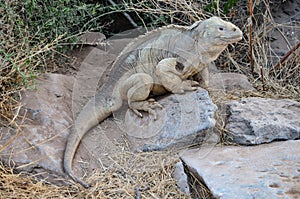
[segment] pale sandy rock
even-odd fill
[[[63,173],[61,165],[63,152],[65,147],[66,138],[68,134],[68,129],[72,126],[72,122],[70,102],[72,98],[71,92],[73,84],[74,78],[69,76],[54,74],[48,74],[37,80],[37,90],[29,90],[23,93],[21,102],[23,106],[21,109],[20,115],[26,115],[28,119],[24,122],[22,132],[20,132],[14,141],[0,153],[0,157],[4,162],[12,161],[18,166],[23,165],[21,169],[30,170],[36,167],[43,167],[44,169],[53,171],[57,173]],[[3,135],[6,135],[0,139],[0,144],[3,145],[17,133],[11,130]]]
[[[278,142],[256,146],[236,146],[205,148],[184,151],[180,156],[186,166],[190,180],[191,175],[195,177],[209,188],[212,194],[215,198],[226,199],[233,199],[274,198],[291,199],[300,198],[300,140],[295,141],[290,141]],[[195,194],[196,190],[190,187],[192,194]]]
[[[62,167],[62,161],[67,137],[73,125],[73,120],[86,102],[95,94],[98,86],[99,80],[105,69],[114,60],[115,56],[106,53],[94,47],[81,61],[80,70],[77,74],[76,79],[74,77],[58,74],[47,74],[36,81],[36,89],[25,91],[22,96],[21,102],[23,106],[21,110],[21,114],[26,114],[27,119],[23,125],[22,133],[18,134],[18,136],[10,145],[0,152],[0,159],[7,163],[11,161],[18,167],[22,168],[22,170],[33,171],[39,170],[38,172],[47,170],[51,173],[64,174]],[[114,149],[112,144],[102,137],[101,141],[95,142],[96,137],[91,130],[91,134],[87,135],[78,149],[79,153],[75,155],[74,168],[82,173],[83,168],[94,168],[100,165],[94,163],[99,160],[93,156],[94,151],[91,153],[89,149],[96,151],[95,154],[102,150],[102,142],[106,142],[104,153],[110,150]],[[16,133],[14,130],[0,129],[4,136],[1,137],[0,146],[5,144],[9,140],[13,138]],[[110,137],[114,137],[114,133],[110,133]],[[98,129],[99,134],[101,135],[101,129]],[[113,127],[113,132],[118,132]],[[77,162],[83,162],[84,166]],[[88,161],[89,166],[85,166]],[[95,137],[90,139],[91,135]],[[106,125],[102,123],[100,126]],[[110,143],[110,147],[106,146]],[[98,150],[94,149],[98,146]]]

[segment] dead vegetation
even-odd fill
[[[178,160],[174,152],[165,152],[138,153],[136,154],[126,152],[114,155],[111,159],[115,162],[112,166],[104,171],[96,172],[87,179],[88,182],[93,184],[93,187],[89,189],[85,189],[77,184],[66,186],[58,186],[45,182],[48,180],[41,180],[39,177],[32,174],[20,173],[16,174],[13,170],[1,164],[0,167],[1,186],[0,191],[0,197],[3,198],[190,198],[179,191],[173,178],[172,177],[173,167]]]
[[[230,1],[214,4],[209,1],[194,1],[190,0],[168,1],[156,1],[152,0],[135,2],[131,1],[119,1],[120,11],[129,13],[134,21],[139,21],[139,25],[149,26],[149,19],[154,27],[174,23],[185,24],[214,15],[225,17],[239,26],[244,33],[243,41],[227,50],[216,63],[223,71],[236,72],[245,74],[258,91],[243,96],[256,96],[300,100],[300,64],[299,33],[300,26],[299,22],[291,20],[283,23],[274,22],[269,4],[265,1],[253,6],[254,10],[253,16],[250,21],[248,1],[239,1],[239,6],[224,11],[224,5]],[[64,186],[60,187],[18,171],[14,170],[14,166],[0,165],[0,198],[7,198],[190,198],[179,192],[171,175],[175,163],[178,159],[174,153],[164,151],[138,154],[123,153],[111,158],[115,159],[115,167],[109,168],[104,172],[96,173],[89,178],[89,182],[96,182],[95,186],[90,189],[86,190],[77,185]],[[23,23],[22,14],[24,8],[20,7],[18,0],[1,2],[0,19],[1,24],[0,37],[1,44],[0,49],[0,126],[22,131],[21,126],[23,119],[18,116],[20,93],[23,89],[34,87],[34,78],[43,72],[48,71],[49,61],[54,59],[53,55],[58,53],[57,48],[64,35],[59,36],[50,41],[42,40],[36,43],[35,33],[30,32],[27,25]],[[283,55],[277,54],[270,44],[272,32],[279,31],[290,50]],[[291,45],[284,30],[294,31],[294,38],[298,39],[295,45]],[[252,39],[250,43],[250,22],[252,22]],[[252,57],[249,53],[251,45],[252,51]],[[0,146],[1,150],[4,146]]]

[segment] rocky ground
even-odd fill
[[[102,172],[108,168],[116,166],[115,155],[130,153],[135,155],[137,151],[166,150],[166,155],[173,151],[169,157],[174,167],[176,162],[179,162],[174,176],[181,191],[187,194],[191,194],[192,198],[200,198],[204,195],[217,198],[300,198],[300,180],[300,140],[300,103],[294,100],[251,97],[240,98],[241,93],[257,93],[244,75],[232,73],[220,73],[212,64],[211,69],[211,80],[208,92],[202,89],[181,96],[171,95],[157,99],[164,105],[165,109],[159,112],[160,119],[151,123],[151,117],[137,118],[125,107],[100,124],[85,136],[77,151],[74,161],[74,169],[80,176],[84,177],[95,171]],[[6,146],[0,150],[1,160],[9,165],[13,164],[20,170],[36,174],[40,178],[57,185],[67,185],[72,182],[65,180],[64,172],[62,168],[62,159],[67,137],[73,124],[73,120],[85,104],[95,93],[102,82],[100,80],[106,69],[114,60],[123,47],[132,39],[128,38],[111,38],[108,46],[90,46],[72,54],[76,59],[72,68],[66,68],[58,74],[46,74],[37,81],[36,89],[24,92],[21,101],[23,106],[19,111],[25,118],[22,132],[16,135],[14,130],[2,128],[0,146]],[[294,39],[296,35],[300,35],[299,29],[291,27],[280,27],[277,31],[270,33],[273,61],[274,63],[299,41]],[[290,20],[299,20],[299,1],[287,1],[284,7],[277,5],[271,8],[275,23],[284,23]],[[104,36],[97,33],[80,38],[93,44],[103,41]],[[139,172],[140,165],[149,163],[146,159],[128,168],[122,164],[126,180],[126,169]],[[226,134],[221,136],[219,129],[212,127],[221,124]],[[232,98],[221,103],[215,98],[224,99],[228,93]],[[89,182],[97,184],[97,179],[89,178]],[[185,147],[197,145],[198,149],[192,149]],[[200,193],[200,190],[209,190],[208,193]],[[132,195],[138,195],[139,191],[133,191]],[[234,146],[223,146],[224,142]],[[192,119],[201,116],[199,121]],[[291,42],[286,45],[286,38]],[[11,142],[10,146],[5,145]]]

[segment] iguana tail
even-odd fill
[[[89,101],[79,114],[75,122],[74,127],[71,133],[68,138],[64,155],[64,164],[63,164],[65,172],[75,181],[79,183],[86,188],[90,186],[82,180],[76,175],[74,173],[72,169],[72,163],[77,149],[81,140],[86,133],[98,124],[109,116],[110,116],[112,112],[117,110],[121,107],[122,103],[120,96],[108,99],[101,95],[101,89],[98,93],[99,95]]]

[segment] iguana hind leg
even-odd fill
[[[180,94],[184,93],[184,91],[193,91],[197,89],[196,85],[197,86],[199,86],[199,83],[195,81],[186,79],[182,73],[181,68],[177,69],[177,58],[168,58],[161,60],[156,67],[156,71],[155,72],[159,82],[165,88],[169,91],[173,93]],[[190,75],[190,76],[193,74],[191,70]],[[185,76],[189,76],[189,73],[188,75]]]
[[[123,86],[123,88],[127,93],[128,106],[134,113],[140,117],[144,117],[143,116],[140,112],[141,111],[145,111],[154,116],[154,119],[158,119],[156,113],[154,109],[157,108],[162,108],[162,106],[157,102],[153,99],[146,99],[148,98],[153,86],[153,78],[149,75],[145,73],[135,73],[128,78]]]

